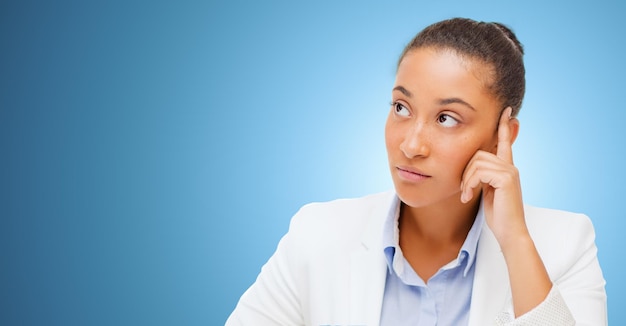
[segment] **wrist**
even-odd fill
[[[497,239],[501,250],[505,258],[510,255],[515,256],[529,252],[535,252],[536,248],[533,240],[527,230],[524,232],[519,232],[514,234],[510,234],[506,236]]]

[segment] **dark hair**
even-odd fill
[[[462,56],[466,56],[473,59],[477,59],[491,66],[492,70],[491,80],[488,86],[496,97],[503,104],[502,108],[513,107],[512,116],[516,116],[520,110],[525,91],[525,70],[523,60],[523,47],[511,29],[501,23],[491,22],[480,22],[464,18],[453,18],[436,23],[427,27],[414,37],[405,48],[400,57],[398,66],[406,54],[415,49],[427,47],[444,50],[451,50]]]

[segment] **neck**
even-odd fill
[[[457,196],[454,196],[449,199],[427,207],[410,207],[402,203],[399,222],[401,237],[409,238],[426,240],[432,244],[436,244],[447,245],[452,243],[461,245],[464,241],[472,226],[479,208],[481,195],[478,195],[471,201],[465,204],[461,203]]]

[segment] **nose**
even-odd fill
[[[430,153],[430,137],[427,126],[422,123],[416,123],[416,125],[412,127],[407,129],[404,139],[400,145],[400,149],[404,154],[407,158],[422,157],[427,157]]]

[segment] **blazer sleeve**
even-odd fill
[[[553,287],[544,301],[532,310],[514,320],[512,310],[498,315],[497,325],[518,326],[543,325],[571,325],[588,326],[607,325],[607,309],[605,283],[597,256],[597,248],[595,244],[595,233],[590,219],[584,215],[568,216],[569,223],[567,228],[558,232],[565,234],[564,238],[552,238],[551,241],[560,245],[551,254],[544,257],[546,265],[553,280]],[[558,264],[552,263],[558,259]]]
[[[295,278],[297,266],[299,261],[297,235],[294,229],[297,213],[292,220],[289,231],[280,241],[275,252],[262,268],[255,282],[244,292],[234,310],[226,321],[225,326],[253,325],[264,326],[294,325],[304,325],[300,307],[299,296]]]
[[[516,319],[512,311],[506,311],[499,314],[496,319],[496,325],[501,326],[535,326],[548,325],[571,326],[576,325],[574,318],[563,298],[557,288],[554,285],[544,301],[532,310]]]

